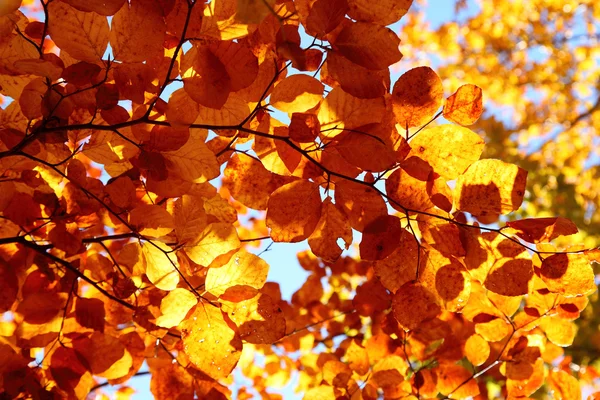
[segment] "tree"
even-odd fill
[[[527,194],[527,170],[499,159],[483,158],[484,136],[468,128],[483,114],[482,88],[465,81],[446,99],[441,78],[426,65],[407,70],[392,86],[389,68],[401,60],[398,37],[388,26],[406,15],[413,0],[370,2],[359,0],[234,1],[150,0],[48,0],[39,2],[41,17],[13,1],[4,3],[0,23],[0,92],[11,99],[0,114],[0,311],[4,313],[0,346],[0,387],[8,398],[29,397],[83,398],[106,384],[126,384],[134,376],[151,373],[151,392],[158,398],[247,398],[252,391],[270,399],[270,389],[299,374],[299,388],[307,399],[411,398],[488,396],[529,397],[543,385],[566,399],[580,398],[580,384],[596,377],[593,367],[574,378],[566,363],[554,368],[576,334],[576,321],[596,289],[591,261],[598,259],[598,251],[568,241],[579,230],[565,217],[513,218]],[[311,250],[298,255],[300,264],[311,274],[289,302],[282,300],[278,283],[267,281],[269,266],[254,250],[257,242],[300,242],[306,240]],[[237,367],[253,384],[231,393],[232,371]],[[356,251],[347,252],[356,236]]]

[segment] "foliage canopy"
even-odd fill
[[[575,377],[561,358],[576,336],[578,318],[596,289],[591,262],[599,258],[598,251],[568,242],[579,229],[566,217],[517,218],[524,199],[529,199],[527,163],[490,157],[485,141],[491,117],[483,113],[485,84],[465,81],[446,93],[442,79],[430,66],[402,67],[400,39],[388,26],[406,17],[409,38],[419,14],[411,17],[412,0],[214,0],[208,3],[190,0],[41,0],[19,10],[22,1],[9,0],[0,7],[0,93],[9,100],[0,113],[0,349],[0,391],[13,398],[83,398],[107,385],[127,384],[136,375],[151,374],[151,391],[157,399],[249,398],[253,392],[274,399],[271,389],[286,386],[295,373],[306,399],[448,398],[486,397],[527,398],[543,386],[562,399],[581,398],[580,385],[597,377],[593,367]],[[309,276],[289,302],[283,299],[278,283],[267,281],[270,267],[257,252],[261,242],[304,242],[311,248],[297,257]],[[403,68],[402,76],[392,83],[389,67]],[[230,385],[243,374],[252,383],[247,387]],[[119,393],[126,397],[132,390],[124,385]]]

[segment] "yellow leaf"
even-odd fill
[[[149,204],[139,206],[130,211],[129,218],[130,224],[134,226],[140,234],[148,236],[159,237],[169,234],[175,227],[172,215],[162,207],[157,205],[150,205]]]
[[[198,301],[195,295],[188,290],[181,288],[176,288],[169,292],[161,301],[160,309],[162,315],[156,319],[156,325],[165,328],[170,328],[178,325],[183,320],[190,309],[197,304]]]
[[[380,123],[386,113],[386,108],[385,101],[382,97],[373,99],[360,99],[344,92],[341,88],[338,87],[331,90],[319,107],[318,118],[321,125],[321,129],[328,138],[332,138],[342,133],[344,129],[352,129],[373,123]],[[369,109],[369,113],[364,111]]]
[[[146,262],[146,274],[149,280],[158,288],[164,290],[172,290],[176,288],[180,278],[178,271],[179,266],[177,258],[171,248],[167,245],[158,241],[148,241],[143,244],[142,248],[142,252]]]
[[[304,112],[318,105],[322,98],[324,86],[320,81],[310,76],[302,74],[295,74],[284,79],[275,86],[270,98],[270,104],[279,110],[289,113],[300,112]]]
[[[197,233],[203,231],[207,225],[208,218],[204,209],[204,201],[201,197],[188,195],[184,195],[175,201],[174,205],[173,216],[175,224],[175,230],[179,243],[187,243],[192,240],[197,236]]]
[[[266,281],[269,269],[269,265],[259,257],[244,250],[241,250],[232,255],[228,262],[223,266],[216,268],[210,268],[207,274],[205,285],[206,290],[216,296],[228,301],[236,302],[249,299],[255,296],[262,287]]]
[[[210,304],[201,303],[196,306],[195,311],[180,325],[183,339],[184,349],[190,360],[198,369],[214,379],[226,378],[236,365],[241,355],[242,343],[240,336],[229,325],[220,309]]]
[[[209,266],[216,258],[233,250],[237,250],[240,246],[240,242],[237,233],[236,229],[231,223],[211,223],[202,231],[197,233],[196,237],[191,240],[184,247],[186,254],[196,263],[203,266]]]
[[[582,295],[587,295],[596,290],[593,270],[586,256],[582,254],[554,254],[544,259],[541,268],[541,278],[548,287],[549,291],[561,294],[567,297]]]
[[[485,159],[477,161],[470,166],[464,174],[459,176],[454,191],[455,207],[459,210],[469,212],[483,222],[488,223],[494,222],[500,214],[506,214],[519,208],[523,200],[528,172],[513,164],[509,164],[495,159]]]
[[[464,172],[473,163],[478,160],[483,151],[484,145],[484,140],[476,133],[466,128],[447,124],[445,125],[425,129],[418,134],[410,143],[411,149],[411,154],[420,157],[429,163],[435,172],[449,180],[455,179]]]
[[[482,90],[478,86],[469,84],[458,87],[458,90],[447,99],[443,109],[443,114],[446,119],[461,125],[470,125],[476,122],[481,115],[483,110],[482,97]]]
[[[238,328],[241,339],[249,343],[260,344],[271,344],[279,340],[285,335],[286,327],[286,321],[282,311],[274,300],[267,294],[260,293],[256,297],[235,303],[232,303],[230,307],[224,307],[232,321],[235,323]]]
[[[209,149],[200,135],[195,135],[192,131],[186,144],[177,150],[161,153],[168,162],[167,169],[185,181],[200,183],[213,179],[219,175],[219,166],[215,154]]]

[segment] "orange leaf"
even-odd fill
[[[264,168],[262,164],[254,158],[241,154],[234,154],[229,161],[224,173],[224,185],[230,191],[233,198],[248,207],[259,210],[263,210],[267,208],[267,202],[271,193],[283,185],[297,179],[292,177],[286,177],[274,174]]]
[[[236,302],[250,299],[255,296],[266,281],[269,269],[269,265],[259,257],[244,250],[241,250],[232,255],[228,262],[223,266],[216,268],[210,268],[206,277],[205,287],[207,291],[218,297],[228,301]]]
[[[250,48],[239,42],[229,41],[220,41],[210,46],[210,50],[221,62],[224,66],[227,73],[230,79],[232,92],[236,92],[249,86],[253,83],[257,76],[259,70],[257,57],[253,54]]]
[[[349,60],[337,52],[331,50],[327,55],[327,61],[326,63],[327,71],[340,85],[343,90],[352,96],[363,99],[371,99],[383,96],[387,93],[391,85],[389,69],[375,70],[368,69],[357,64]]]
[[[207,303],[199,303],[194,311],[180,326],[185,351],[191,361],[198,369],[214,379],[226,378],[236,365],[241,355],[242,342],[238,333],[231,328],[228,322],[220,309]]]
[[[175,226],[175,230],[179,243],[186,243],[193,240],[197,235],[197,233],[203,231],[208,224],[208,217],[204,208],[204,199],[198,196],[183,195],[179,199],[175,201],[173,209],[173,219]]]
[[[308,243],[313,253],[325,261],[334,262],[339,258],[343,250],[338,244],[338,238],[341,238],[345,244],[347,250],[352,242],[352,230],[346,216],[336,205],[332,203],[331,198],[327,197],[323,203],[321,213],[320,219],[314,231],[308,239]]]
[[[165,365],[160,365],[160,368],[151,368],[150,390],[155,399],[189,399],[194,398],[194,378],[184,368],[177,364],[170,363]]]
[[[483,110],[482,95],[482,90],[477,85],[467,84],[458,88],[458,90],[447,99],[443,109],[443,114],[446,119],[461,125],[470,125],[476,122],[481,115]]]
[[[349,9],[348,14],[352,18],[359,21],[364,21],[373,22],[385,26],[392,24],[397,21],[408,12],[413,0],[383,0],[376,2],[372,2],[368,0],[348,0]]]
[[[464,174],[459,176],[454,191],[455,207],[459,210],[471,213],[481,221],[485,223],[490,223],[496,220],[500,214],[506,214],[519,208],[523,200],[528,172],[513,164],[509,164],[493,159],[478,160],[470,166]]]
[[[470,362],[475,366],[479,366],[483,364],[488,358],[490,354],[490,347],[488,342],[484,338],[477,334],[474,334],[468,338],[465,344],[465,355]]]
[[[360,245],[360,255],[362,260],[382,260],[392,253],[399,245],[401,235],[404,230],[401,226],[399,217],[389,215],[385,215],[377,218],[367,225],[364,229],[362,239]]]
[[[424,180],[416,178],[409,173],[407,169],[403,168],[397,168],[388,178],[385,183],[386,192],[390,200],[390,205],[395,209],[399,211],[404,211],[404,207],[410,210],[423,211],[427,211],[434,207],[427,190],[427,175]]]
[[[300,143],[310,143],[315,141],[320,132],[320,124],[316,115],[308,113],[293,113],[289,127],[289,137],[293,140]]]
[[[562,217],[555,218],[533,218],[514,221],[507,221],[506,225],[518,231],[516,235],[525,240],[531,243],[535,243],[548,242],[560,236],[566,236],[576,234],[578,230],[574,223],[567,219]]]
[[[562,370],[550,371],[549,378],[550,387],[552,388],[554,397],[558,400],[569,400],[571,399],[576,400],[582,398],[581,387],[579,381],[569,373]]]
[[[418,67],[408,71],[402,75],[394,85],[392,93],[392,97],[396,121],[401,127],[405,129],[422,125],[428,122],[439,108],[442,102],[443,94],[443,89],[441,80],[435,72],[429,67]]]
[[[541,268],[541,278],[548,287],[551,292],[559,293],[567,297],[589,294],[596,290],[593,271],[587,258],[582,254],[554,254],[544,259]]]
[[[448,180],[455,179],[464,172],[473,162],[477,161],[483,152],[484,142],[482,138],[474,132],[466,128],[448,124],[425,129],[415,136],[415,138],[410,142],[411,150],[411,155],[415,155],[423,159],[429,163],[434,171]]]
[[[227,311],[230,318],[237,326],[241,339],[249,343],[258,344],[271,344],[276,342],[285,335],[286,327],[286,321],[282,310],[272,298],[266,294],[260,293],[255,297],[232,304],[231,308],[224,306]]]
[[[281,111],[289,113],[300,112],[304,112],[318,105],[322,98],[324,86],[320,81],[310,76],[302,74],[295,74],[284,79],[275,86],[270,98],[270,104],[275,108]]]
[[[202,183],[211,180],[219,175],[219,164],[214,153],[206,145],[205,140],[201,132],[193,131],[185,144],[176,150],[172,151],[166,151],[161,153],[165,159],[167,170],[182,179],[189,182]]]
[[[477,396],[480,393],[479,388],[475,379],[469,379],[473,376],[469,371],[460,365],[450,364],[442,364],[437,371],[439,392],[445,395],[454,398],[465,398]]]
[[[348,382],[352,375],[352,371],[348,365],[338,360],[328,360],[323,366],[323,378],[326,382],[332,386],[337,387],[344,388],[347,386]]]
[[[372,316],[375,314],[380,313],[390,307],[391,299],[389,294],[379,281],[375,279],[371,279],[357,287],[355,296],[352,302],[358,313],[363,316]]]
[[[126,0],[88,0],[84,1],[78,0],[64,0],[64,2],[69,4],[74,7],[82,11],[86,11],[87,12],[92,11],[98,14],[107,16],[114,15],[121,7]]]
[[[182,288],[176,288],[171,291],[161,300],[160,309],[162,315],[156,319],[156,325],[165,328],[171,328],[180,324],[190,309],[197,304],[198,300],[194,294],[187,290]]]
[[[342,180],[336,183],[335,192],[335,198],[336,204],[340,205],[348,216],[352,228],[362,232],[364,228],[376,219],[381,216],[387,215],[387,208],[382,196],[369,186],[356,183],[349,180]]]
[[[157,55],[162,55],[163,49],[163,43],[166,29],[163,12],[158,1],[154,0],[134,0],[130,1],[126,1],[119,11],[114,15],[111,23],[110,42],[115,59],[125,62],[142,62],[151,58]]]
[[[101,300],[93,298],[77,298],[75,305],[75,318],[80,325],[84,327],[93,329],[102,332],[104,331],[105,315],[104,303]]]
[[[180,278],[178,271],[179,265],[177,258],[171,248],[167,245],[158,241],[148,241],[143,244],[142,250],[146,264],[146,274],[149,280],[158,288],[164,290],[172,290],[176,288]]]
[[[360,127],[354,130],[344,132],[336,137],[338,143],[334,146],[344,158],[350,163],[364,170],[378,172],[386,170],[394,166],[396,162],[396,154],[391,144],[385,140],[386,133],[391,131],[382,124],[374,124],[366,126]],[[372,157],[373,154],[377,154],[377,157]]]
[[[207,267],[218,257],[231,252],[240,248],[240,242],[236,229],[232,224],[217,222],[208,225],[184,246],[184,250],[191,260],[200,265]]]
[[[60,388],[68,393],[76,394],[74,392],[84,374],[89,373],[87,368],[83,365],[79,354],[73,349],[68,347],[60,346],[52,353],[50,360],[50,365],[49,369],[59,388]]]
[[[345,358],[348,363],[349,367],[354,371],[360,375],[365,375],[369,370],[370,366],[369,357],[367,352],[365,348],[358,344],[355,340],[351,340],[350,344],[346,350]]]
[[[166,113],[167,118],[174,127],[181,125],[184,126],[188,126],[194,123],[199,113],[199,104],[193,100],[184,88],[182,88],[173,92],[170,96]]]
[[[122,343],[116,337],[98,332],[94,332],[91,336],[74,340],[73,344],[76,351],[86,360],[91,372],[95,375],[110,379],[116,379],[127,375],[133,362],[132,356]]]
[[[348,7],[346,0],[316,0],[312,5],[307,19],[306,26],[307,33],[314,36],[323,36],[325,35],[337,27],[343,20]]]
[[[102,60],[109,41],[109,26],[107,18],[98,14],[89,12],[83,12],[63,2],[53,2],[48,5],[48,32],[55,43],[60,48],[76,59],[83,61],[94,62]]]
[[[147,204],[139,206],[130,211],[129,218],[129,223],[136,228],[139,233],[146,236],[159,237],[169,234],[175,228],[173,217],[170,213],[160,206]]]
[[[544,384],[544,362],[540,357],[532,364],[527,364],[527,374],[521,378],[519,377],[511,378],[507,379],[506,386],[509,396],[524,397],[531,395]]]
[[[266,224],[270,229],[271,238],[276,242],[298,242],[308,238],[316,228],[321,214],[321,198],[318,185],[305,180],[299,180],[287,184],[274,191],[269,199],[268,204],[266,220]]]
[[[19,284],[15,269],[10,265],[0,258],[0,314],[10,310],[17,297],[19,290]]]
[[[382,70],[399,61],[403,57],[398,48],[399,44],[399,38],[389,28],[375,24],[364,22],[354,22],[346,25],[332,43],[334,48],[351,61],[368,69],[375,70]]]
[[[362,99],[351,95],[345,92],[342,88],[337,87],[329,92],[319,107],[318,116],[321,126],[322,133],[328,138],[333,138],[341,133],[343,128],[348,129],[352,129],[374,123],[381,123],[387,112],[384,98]],[[364,112],[364,110],[369,110],[369,112]]]
[[[419,257],[418,253],[420,250],[414,236],[404,228],[400,234],[400,244],[390,255],[385,258],[374,263],[374,270],[384,287],[394,293],[403,285],[408,282],[416,279],[417,265],[419,258],[423,260],[424,256]]]
[[[400,287],[394,295],[392,304],[394,317],[405,330],[412,330],[417,328],[425,321],[435,318],[440,312],[440,308],[435,301],[435,299],[431,292],[419,283],[409,282]]]

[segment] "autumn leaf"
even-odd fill
[[[482,92],[481,88],[471,84],[460,86],[454,94],[447,98],[443,111],[444,118],[461,125],[470,125],[476,122],[482,114],[483,109]]]
[[[239,360],[242,348],[241,337],[228,324],[222,311],[214,306],[204,303],[199,303],[194,311],[181,325],[184,348],[191,361],[198,369],[214,379],[219,379],[228,376]]]
[[[0,391],[8,398],[131,397],[134,380],[141,397],[222,399],[278,396],[296,382],[295,392],[307,399],[398,398],[540,397],[540,387],[556,398],[573,399],[596,390],[598,326],[594,321],[596,280],[592,262],[598,262],[598,174],[593,150],[598,123],[593,1],[577,5],[491,0],[476,7],[455,0],[455,19],[430,25],[427,1],[412,7],[413,0],[214,0],[207,2],[179,0],[9,0],[0,4],[0,314]]]

